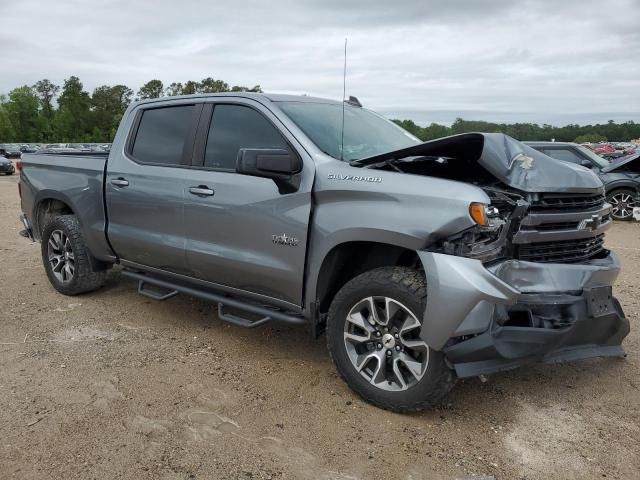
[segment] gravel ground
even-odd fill
[[[357,398],[337,376],[321,339],[313,340],[306,328],[271,326],[248,331],[219,322],[212,305],[182,295],[160,303],[138,295],[135,283],[112,270],[105,289],[78,297],[62,297],[49,285],[40,262],[39,246],[19,237],[17,177],[0,177],[0,292],[0,478],[57,479],[77,478],[176,479],[234,478],[247,479],[450,479],[474,478],[523,479],[640,478],[640,421],[639,330],[636,325],[640,314],[640,224],[618,224],[608,234],[608,242],[621,256],[624,268],[615,290],[633,326],[625,343],[626,359],[595,359],[570,364],[532,367],[458,383],[445,409],[404,416],[376,409]]]

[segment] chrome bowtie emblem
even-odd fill
[[[579,230],[583,230],[594,231],[600,226],[602,222],[602,216],[595,214],[590,218],[582,220],[579,224],[578,227]]]

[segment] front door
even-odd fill
[[[295,139],[281,130],[277,118],[256,101],[224,99],[224,103],[206,105],[203,115],[201,148],[196,147],[194,162],[199,166],[186,172],[185,187],[185,218],[186,254],[191,274],[198,279],[301,306],[305,259],[314,169],[309,157],[303,158],[304,165],[300,188],[294,193],[280,193],[273,180],[234,173],[239,148],[278,148],[293,149],[306,155],[295,143]]]

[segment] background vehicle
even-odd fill
[[[553,158],[584,166],[593,170],[603,182],[606,190],[607,200],[613,207],[612,214],[614,219],[626,221],[633,219],[633,208],[640,206],[640,154],[634,154],[610,163],[582,145],[573,143],[553,142],[524,142],[535,149]]]
[[[41,255],[49,281],[61,293],[74,295],[101,287],[107,267],[119,262],[125,275],[139,280],[139,292],[160,301],[182,292],[218,303],[219,319],[250,328],[273,320],[309,325],[315,335],[326,329],[328,348],[340,374],[356,392],[375,405],[398,411],[411,411],[439,404],[453,385],[454,376],[467,377],[508,369],[536,360],[548,362],[624,354],[621,343],[630,328],[611,287],[621,267],[616,256],[604,247],[604,233],[612,224],[601,181],[589,169],[554,160],[503,134],[464,134],[423,143],[393,123],[359,106],[357,100],[344,103],[308,97],[240,93],[150,99],[130,106],[120,124],[110,154],[25,154],[19,183],[26,235],[41,240]],[[230,314],[227,306],[244,313]]]
[[[15,168],[12,162],[8,159],[1,157],[0,158],[0,174],[8,175],[12,175],[15,171]]]
[[[39,149],[40,148],[35,145],[23,145],[20,147],[20,151],[23,153],[34,153],[38,151]]]
[[[2,144],[0,147],[0,154],[7,158],[20,158],[22,153],[19,146],[14,144]]]

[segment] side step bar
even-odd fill
[[[179,285],[144,274],[127,270],[123,270],[122,274],[139,281],[139,293],[156,300],[165,300],[181,293],[200,298],[218,304],[218,315],[221,320],[246,328],[252,328],[274,320],[297,325],[307,323],[303,317],[291,315],[280,311],[271,309],[239,300],[185,286]],[[264,318],[252,320],[223,312],[223,306],[231,307],[254,314],[260,315]],[[151,285],[168,291],[164,294],[145,288],[145,285]]]

